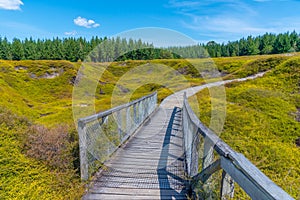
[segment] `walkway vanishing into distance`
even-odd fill
[[[182,137],[181,125],[181,112],[179,108],[167,109],[160,107],[151,118],[150,120],[146,122],[128,143],[121,147],[111,160],[106,163],[106,167],[96,178],[93,185],[88,194],[84,196],[84,199],[173,199],[186,199],[184,164]]]
[[[79,128],[81,163],[81,172],[83,180],[87,180],[92,172],[90,166],[100,160],[101,168],[90,180],[88,190],[83,199],[153,199],[188,199],[188,193],[193,191],[195,183],[200,181],[204,184],[214,172],[223,169],[220,195],[224,200],[234,195],[234,181],[238,184],[254,199],[292,199],[289,195],[271,181],[241,154],[234,151],[211,131],[201,123],[190,108],[184,95],[191,96],[204,88],[217,86],[234,81],[243,81],[264,75],[259,75],[242,79],[212,83],[187,89],[176,93],[168,97],[154,110],[152,98],[157,94],[143,98],[132,103],[92,116],[79,120]],[[97,138],[88,136],[98,130],[95,121],[102,126],[109,124],[109,116],[115,119],[117,126],[116,133],[122,136],[120,140],[121,145],[103,153],[103,149],[95,151]],[[203,158],[199,157],[201,142],[203,143]],[[104,134],[100,132],[94,135],[99,135],[101,142],[104,138]],[[202,169],[198,169],[198,162],[202,159]],[[101,143],[101,147],[108,144]],[[214,159],[214,152],[218,156]],[[143,126],[136,125],[137,123]]]

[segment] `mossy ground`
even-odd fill
[[[110,65],[99,80],[95,96],[95,107],[98,112],[112,107],[111,97],[116,87],[119,94],[132,93],[131,99],[135,99],[158,89],[159,102],[173,92],[189,86],[198,85],[205,82],[197,70],[208,70],[212,65],[220,70],[224,79],[242,77],[261,71],[266,71],[273,69],[265,78],[256,80],[252,82],[231,84],[228,88],[228,107],[225,131],[222,135],[226,141],[236,149],[244,154],[276,182],[289,192],[295,196],[299,184],[295,178],[299,177],[299,151],[292,142],[299,133],[299,125],[292,119],[296,107],[300,107],[299,93],[295,92],[297,87],[290,87],[297,83],[298,68],[289,67],[298,63],[297,55],[292,58],[284,55],[262,56],[223,58],[210,59],[134,61],[115,62]],[[73,63],[65,61],[0,61],[0,119],[0,163],[1,167],[0,194],[0,199],[79,199],[84,192],[84,188],[80,181],[76,167],[63,170],[48,165],[45,161],[27,156],[24,146],[24,139],[30,127],[36,124],[52,128],[62,124],[70,126],[71,130],[75,128],[72,110],[72,93],[76,74],[82,63]],[[162,74],[165,79],[164,82],[153,82],[143,85],[134,82],[126,82],[125,86],[118,86],[123,76],[141,65],[149,64],[167,66],[175,72],[168,74]],[[201,117],[204,122],[209,122],[209,99],[204,97],[204,90],[201,94]],[[148,70],[147,78],[157,80],[154,71]],[[129,78],[135,80],[142,79],[138,73]],[[226,140],[226,131],[230,139]],[[118,103],[122,103],[121,99]]]
[[[282,62],[275,61],[273,57],[271,62],[259,62],[259,60],[253,61],[254,65],[269,66],[270,71],[262,78],[245,82],[234,82],[226,85],[227,105],[226,119],[224,127],[220,137],[236,151],[242,153],[261,170],[277,184],[296,199],[300,199],[300,172],[299,168],[300,164],[300,150],[295,143],[296,139],[300,137],[300,124],[296,119],[297,108],[299,110],[300,92],[300,57],[297,56],[289,58],[283,58]],[[206,89],[197,94],[199,100],[200,114],[200,118],[208,127],[211,119],[211,104],[212,98],[210,98],[209,91]],[[240,189],[238,188],[235,195],[237,199],[248,199],[247,195]],[[248,70],[251,66],[250,63],[245,66]],[[237,72],[242,72],[240,68]]]

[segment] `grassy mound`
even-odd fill
[[[35,150],[36,158],[28,156],[24,151],[24,137],[26,137],[26,133],[30,124],[26,118],[19,117],[3,108],[0,108],[0,164],[1,168],[0,173],[0,199],[80,199],[80,196],[83,192],[83,187],[76,172],[72,168],[66,167],[61,170],[55,166],[51,166],[45,162],[40,156],[36,155],[39,150]],[[47,150],[43,153],[50,153]],[[43,139],[42,134],[39,139]],[[31,148],[36,147],[31,144]]]
[[[297,58],[292,59],[283,55],[271,56],[238,57],[232,58],[217,58],[212,60],[206,59],[180,60],[125,61],[111,63],[101,77],[95,93],[95,106],[97,111],[105,110],[111,107],[111,97],[114,90],[121,95],[133,94],[129,99],[135,99],[157,90],[161,101],[173,92],[187,87],[204,83],[200,69],[213,78],[216,76],[210,72],[211,67],[218,68],[224,79],[243,77],[261,71],[266,71],[273,69],[266,78],[244,83],[250,85],[243,85],[239,83],[228,86],[228,98],[230,103],[228,107],[228,116],[225,129],[229,134],[240,136],[227,142],[239,151],[243,153],[275,180],[279,182],[285,180],[291,188],[288,192],[295,195],[295,178],[299,171],[297,173],[298,152],[293,142],[300,129],[293,119],[296,107],[300,107],[298,94],[295,87],[290,87],[298,82],[296,68],[288,67],[298,63]],[[85,189],[79,180],[78,165],[78,140],[73,120],[72,105],[72,92],[77,72],[80,67],[80,63],[73,63],[66,61],[0,61],[0,161],[0,199],[79,199]],[[261,143],[265,146],[252,147],[257,144],[251,141],[249,144],[239,143],[246,138],[240,137],[243,133],[258,140],[264,139],[262,132],[270,138]],[[205,97],[202,103],[201,117],[204,121],[209,122],[209,99]],[[151,66],[167,66],[172,72],[163,71],[161,76],[166,81],[162,84],[155,73],[161,69],[155,69]],[[291,169],[289,173],[284,169],[274,178],[276,165]],[[143,85],[138,85],[146,78],[153,81]],[[268,145],[265,154],[256,151]],[[289,153],[275,147],[279,144],[284,150],[292,148]],[[268,160],[260,160],[268,153]],[[135,70],[141,70],[136,74],[131,74]],[[249,114],[243,115],[245,110],[249,110]],[[292,160],[288,160],[285,155],[289,155]],[[124,78],[125,74],[129,74],[128,79]],[[222,134],[226,140],[226,132]],[[146,73],[142,77],[139,73]],[[277,157],[270,157],[275,153]],[[105,63],[98,65],[104,67]],[[122,79],[126,84],[121,84]],[[201,95],[206,95],[204,90]],[[271,158],[275,161],[268,162]],[[138,66],[146,66],[139,69]]]
[[[235,150],[242,153],[277,184],[290,194],[296,199],[300,198],[299,194],[300,182],[300,172],[299,168],[300,162],[300,151],[295,142],[300,136],[300,124],[297,119],[297,110],[300,106],[300,56],[289,58],[280,58],[280,60],[275,60],[269,57],[267,62],[259,62],[262,60],[257,60],[246,64],[244,69],[251,69],[251,63],[255,66],[262,66],[263,71],[267,68],[272,69],[262,78],[241,83],[237,82],[231,83],[226,85],[227,104],[227,113],[224,129],[220,136],[227,143]],[[209,125],[211,116],[211,99],[208,90],[204,90],[197,94],[200,101],[199,105],[200,109],[200,119],[207,125]],[[238,188],[236,195],[238,199],[248,199],[247,195]],[[237,73],[245,72],[242,68]]]

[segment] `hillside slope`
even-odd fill
[[[263,62],[254,61],[255,65],[269,65],[270,71],[262,78],[245,82],[234,82],[226,85],[227,104],[227,108],[225,125],[220,137],[234,149],[243,154],[276,183],[296,199],[300,199],[300,172],[299,168],[300,164],[300,151],[295,142],[300,136],[299,110],[300,106],[300,57],[296,56],[285,59],[281,62]],[[197,94],[199,101],[200,113],[199,117],[208,127],[211,119],[211,101],[215,99],[210,98],[208,90],[204,90]],[[235,195],[239,199],[248,199],[247,195],[238,188]],[[238,70],[238,73],[245,73],[245,70]],[[251,69],[251,65],[245,65],[245,67]],[[275,65],[271,67],[272,63]]]
[[[79,199],[84,190],[83,186],[80,182],[78,170],[78,141],[72,114],[72,92],[76,75],[81,63],[73,63],[65,61],[0,61],[0,90],[1,94],[0,103],[0,163],[1,167],[0,186],[0,199]],[[268,79],[259,79],[250,86],[255,88],[254,92],[244,91],[245,98],[242,102],[248,103],[255,98],[254,104],[263,102],[261,109],[264,117],[276,105],[280,111],[291,110],[290,114],[285,114],[282,119],[281,113],[272,116],[275,125],[274,131],[278,127],[282,130],[286,129],[288,133],[283,132],[274,138],[284,142],[287,149],[293,145],[293,141],[299,130],[292,119],[296,111],[293,103],[285,103],[286,98],[300,107],[295,87],[289,87],[298,80],[296,76],[299,71],[291,71],[287,64],[294,62],[298,63],[297,56],[293,58],[283,55],[269,56],[260,56],[225,58],[219,58],[213,59],[214,63],[207,59],[177,60],[129,61],[111,63],[100,79],[95,94],[96,100],[95,104],[97,112],[111,107],[111,95],[116,87],[123,94],[132,93],[131,99],[135,99],[158,89],[159,101],[174,92],[188,86],[198,85],[204,82],[197,69],[206,69],[214,64],[220,71],[224,79],[242,77],[262,71],[273,69],[268,75]],[[167,66],[175,71],[175,75],[169,76],[165,85],[153,83],[140,86],[135,82],[122,86],[119,81],[124,75],[140,66],[149,64]],[[236,134],[244,131],[243,126],[248,124],[248,129],[255,127],[252,123],[256,123],[256,117],[242,116],[241,119],[249,120],[234,124],[235,119],[230,123],[231,113],[238,113],[240,103],[234,103],[232,108],[228,105],[228,121],[225,127]],[[265,105],[265,99],[257,99],[257,95],[264,94],[264,90],[260,91],[259,84],[264,89],[270,87],[271,92],[276,91],[283,100],[273,100],[270,106]],[[278,176],[277,181],[288,180],[291,186],[299,172],[292,171],[299,168],[294,166],[289,174],[284,170]],[[234,102],[234,99],[239,100],[240,89],[235,89],[238,85],[233,84],[228,93],[229,102]],[[207,109],[208,99],[203,99],[201,117],[204,121],[208,121],[209,113]],[[247,151],[247,145],[242,145],[246,149],[236,148],[251,159],[250,155],[259,156],[256,151]],[[284,157],[279,156],[269,165],[276,165],[282,159],[284,163],[289,161]],[[148,69],[148,78],[150,79],[157,75]],[[143,79],[137,74],[130,78],[139,81]],[[231,145],[240,147],[242,143],[232,141]],[[250,130],[252,135],[257,135],[258,128]],[[290,191],[295,197],[295,184]],[[295,156],[295,163],[299,162],[299,156]],[[297,151],[294,155],[298,155],[297,150],[294,146],[291,151]],[[281,155],[281,151],[276,150],[276,155]],[[254,163],[260,165],[257,160],[252,159]],[[181,74],[185,79],[177,79]],[[276,121],[274,117],[277,117],[280,122]],[[272,94],[267,94],[273,99]],[[248,148],[253,148],[250,143]],[[98,67],[104,67],[103,63]],[[281,86],[278,90],[276,85]],[[265,170],[268,175],[272,174]],[[295,172],[296,176],[290,174]]]

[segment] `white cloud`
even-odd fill
[[[236,17],[223,15],[217,16],[202,16],[192,15],[189,16],[191,20],[188,22],[182,20],[181,23],[186,28],[196,31],[198,35],[209,40],[213,40],[220,43],[230,41],[236,40],[249,35],[255,36],[263,34],[267,32],[273,32],[271,33],[277,32],[275,26],[260,26],[259,24],[253,23],[250,21],[245,21],[241,19]]]
[[[200,2],[190,1],[182,1],[170,0],[168,6],[171,7],[181,8],[186,7],[192,7],[196,6],[200,4]]]
[[[207,23],[207,29],[211,30],[212,31],[224,32],[233,33],[247,33],[254,34],[264,32],[266,32],[270,30],[254,26],[250,24],[243,20],[229,17],[224,16],[220,16],[222,17],[208,18]]]
[[[259,33],[271,32],[275,30],[273,30],[269,28],[266,28],[258,27],[252,24],[250,24],[243,20],[227,16],[218,16],[212,17],[204,16],[206,17],[197,16],[193,15],[195,16],[192,16],[192,23],[181,22],[187,28],[188,28],[199,31],[205,31],[222,33],[241,34],[246,33],[255,35]]]
[[[21,10],[20,6],[23,5],[24,5],[22,1],[20,0],[0,0],[0,9],[11,10]]]
[[[79,16],[79,18],[78,16],[75,20],[74,18],[74,24],[76,24],[76,25],[88,28],[95,28],[100,26],[101,25],[97,23],[93,20],[89,19],[89,20],[85,18]]]
[[[72,31],[63,33],[67,36],[74,36],[78,33],[74,30]]]

